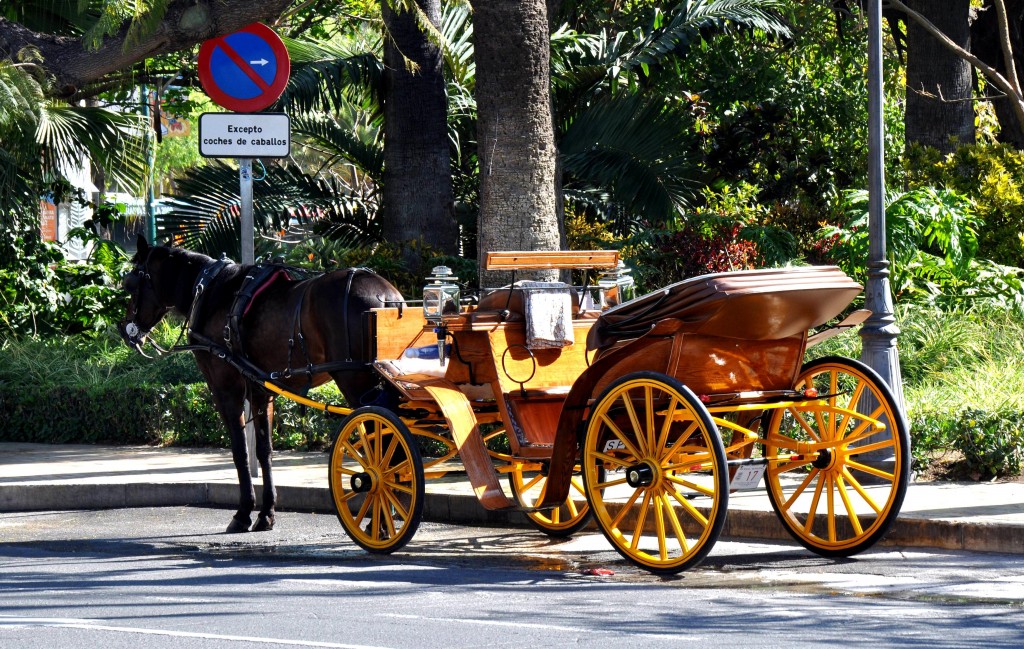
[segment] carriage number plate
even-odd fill
[[[748,464],[739,466],[735,474],[730,481],[730,490],[752,490],[758,488],[765,469],[765,464]]]

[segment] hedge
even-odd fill
[[[206,384],[180,384],[165,386],[146,385],[113,389],[108,386],[55,386],[41,390],[0,390],[0,440],[8,442],[202,446],[230,447],[227,432],[213,406]],[[287,400],[277,399],[274,438],[274,448],[320,449],[327,445],[331,432],[338,424],[318,410],[305,408]],[[337,392],[331,388],[320,388],[319,398],[336,401]]]

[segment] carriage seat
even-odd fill
[[[421,386],[428,378],[445,379],[448,366],[447,362],[443,365],[436,359],[403,358],[394,360],[377,360],[373,362],[374,368],[386,379],[413,400],[425,399]],[[472,401],[480,401],[493,400],[494,394],[490,385],[459,384],[459,389]]]
[[[566,347],[574,343],[572,318],[576,310],[576,297],[572,287],[564,282],[543,282],[523,280],[509,286],[494,290],[480,298],[477,313],[499,312],[505,321],[525,323],[527,348],[533,349]]]
[[[676,319],[681,323],[680,332],[746,340],[778,340],[804,333],[839,315],[863,289],[836,266],[820,266],[728,272],[695,277],[663,288],[612,308],[604,312],[589,333],[587,343],[589,349],[604,349],[623,341],[639,338],[661,320]]]

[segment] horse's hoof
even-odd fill
[[[236,516],[232,518],[232,519],[225,532],[229,534],[248,532],[251,520],[247,517],[243,518]]]
[[[251,529],[254,532],[260,532],[272,530],[275,522],[275,517],[272,515],[267,515],[261,514]]]

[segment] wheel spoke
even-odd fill
[[[670,395],[670,401],[666,411],[658,438],[656,448],[664,448],[668,442],[671,428],[675,421],[676,411],[679,405],[679,401],[674,395]]]
[[[776,477],[781,474],[789,472],[806,466],[812,463],[815,459],[806,457],[800,460],[795,460],[789,459],[784,461],[780,460],[776,464],[768,466],[768,475],[771,477]]]
[[[581,480],[577,477],[573,476],[570,481],[571,488],[581,495],[585,496],[586,494],[585,488]],[[569,499],[571,502],[571,494]],[[570,489],[570,495],[572,492]]]
[[[595,459],[599,461],[610,463],[624,468],[633,464],[632,459],[639,456],[634,455],[633,458],[620,458],[600,452],[594,451],[589,454],[591,459]]]
[[[709,522],[707,518],[695,507],[689,501],[673,489],[670,493],[673,497],[687,513],[703,527],[707,526]]]
[[[542,474],[538,473],[528,482],[523,484],[522,491],[524,494],[531,490],[535,486],[546,478]],[[541,492],[541,496],[543,496],[544,491],[542,488]]]
[[[611,522],[611,526],[614,528],[618,528],[624,518],[632,508],[634,504],[641,494],[641,490],[637,489],[634,492],[619,512]]]
[[[630,543],[630,548],[636,550],[642,537],[642,533],[646,520],[648,508],[650,504],[651,496],[649,490],[643,490],[643,499],[639,508],[633,534]]]
[[[854,534],[858,536],[863,534],[863,528],[860,523],[859,519],[851,501],[842,477],[838,476],[836,479],[836,484],[849,520],[854,530]]]
[[[853,456],[880,450],[887,448],[893,448],[895,445],[895,441],[891,438],[887,438],[887,439],[874,443],[850,449],[849,454]]]
[[[649,452],[656,448],[656,437],[654,420],[655,414],[655,409],[653,401],[653,387],[650,385],[646,385],[644,391],[645,423],[643,431],[643,436],[646,441],[646,450]]]
[[[353,519],[357,527],[365,517],[369,508],[373,501],[373,499],[368,495],[367,495]]]
[[[827,517],[829,541],[835,542],[837,533],[836,528],[836,517],[834,497],[836,487],[833,479],[831,475],[826,475],[825,479],[827,491]]]
[[[574,502],[571,497],[566,499],[565,505],[570,515],[570,518],[574,518],[578,516],[580,512],[575,502]]]
[[[714,496],[715,491],[713,488],[707,487],[673,476],[666,476],[667,480],[672,483],[703,494],[709,496]]]
[[[653,502],[655,511],[656,532],[659,551],[659,558],[663,561],[667,560],[668,556],[666,544],[666,539],[664,519],[664,503],[661,493],[654,496]]]
[[[408,510],[404,507],[392,490],[385,490],[385,495],[388,501],[397,512],[400,519],[404,520],[408,520],[409,516]]]
[[[848,483],[854,488],[868,506],[872,508],[876,514],[880,514],[883,508],[870,496],[859,482],[849,473],[848,469],[844,467],[843,471],[843,475]]]
[[[670,523],[679,545],[680,549],[684,554],[689,552],[689,545],[675,510],[670,501],[666,499],[665,506]]]
[[[893,473],[886,472],[878,468],[867,465],[858,462],[850,461],[846,465],[851,469],[855,469],[883,479],[889,482],[893,482],[895,478]]]
[[[808,474],[790,497],[790,498],[783,503],[783,509],[787,510],[791,509],[795,502],[802,494],[815,478],[818,474],[818,470],[815,469],[808,473]]]
[[[647,452],[645,436],[633,403],[630,394],[629,390],[624,390],[621,397],[623,402],[634,433],[634,437],[640,448],[641,453],[634,453],[638,457],[643,457]]]
[[[860,401],[862,395],[866,386],[864,382],[859,381],[856,388],[853,392],[849,401],[846,406],[846,410],[850,411],[857,412],[857,405]],[[837,430],[837,437],[834,439],[843,439],[845,436],[845,430],[848,426],[849,421],[852,420],[852,416],[846,416],[842,427]]]
[[[398,435],[390,433],[391,441],[388,447],[387,451],[381,459],[380,467],[385,467],[389,466],[395,451],[399,444],[400,439]]]
[[[600,417],[603,422],[611,431],[623,444],[628,451],[635,457],[642,457],[642,455],[627,437],[608,416],[606,412],[600,413]],[[598,453],[595,449],[595,454]]]
[[[599,482],[595,485],[599,489],[605,489],[609,487],[615,486],[628,483],[625,477],[615,479],[606,481]]]
[[[809,536],[812,532],[817,509],[824,485],[825,480],[823,475],[816,483],[813,498],[807,515],[807,519],[805,522],[804,530]]]
[[[340,440],[344,448],[350,456],[352,456],[361,468],[366,468],[368,465],[365,457],[347,440]]]
[[[811,440],[815,442],[818,442],[822,441],[822,436],[819,432],[814,430],[804,418],[802,412],[793,407],[786,408],[791,413],[793,418],[806,433]],[[824,430],[824,427],[819,418],[818,423],[820,430]],[[817,418],[821,413],[816,413]],[[790,438],[795,440],[795,438]]]

